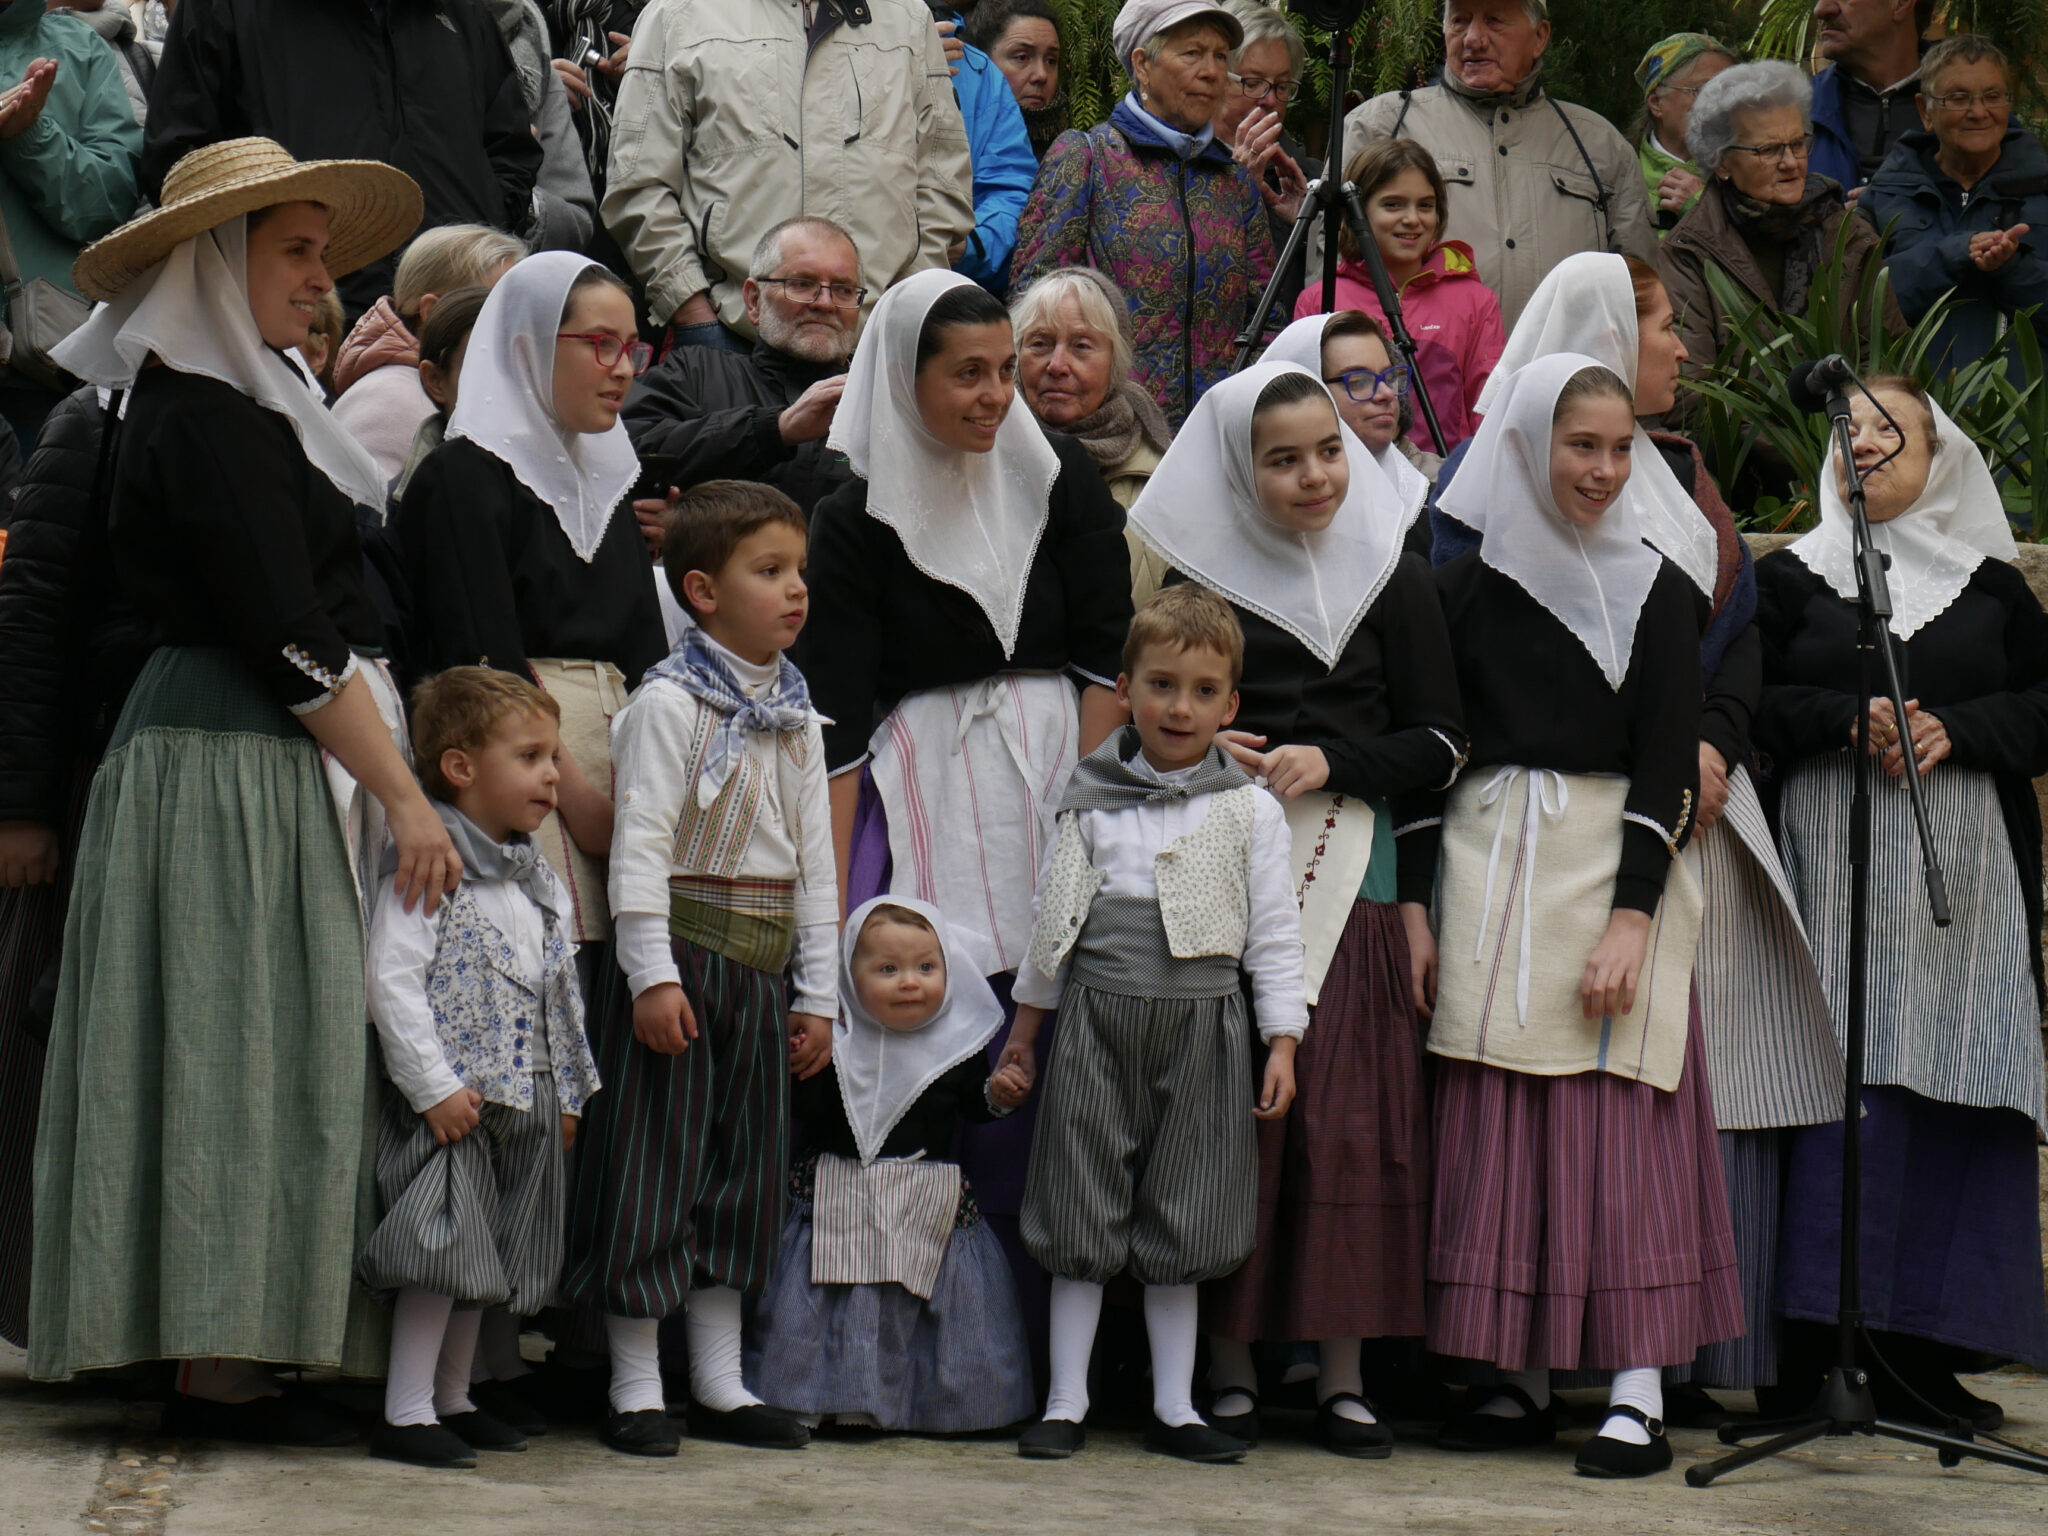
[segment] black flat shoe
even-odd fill
[[[1693,1429],[1717,1430],[1723,1425],[1733,1422],[1736,1416],[1720,1404],[1705,1388],[1693,1381],[1667,1385],[1664,1390],[1665,1404],[1664,1423],[1671,1426]]]
[[[680,1452],[681,1436],[662,1409],[646,1409],[625,1413],[612,1413],[604,1423],[599,1434],[606,1445],[625,1454],[647,1457],[674,1457]]]
[[[468,1413],[445,1415],[440,1420],[443,1427],[453,1432],[473,1449],[501,1452],[524,1452],[528,1448],[525,1436],[517,1429],[484,1410],[478,1409]]]
[[[1481,1399],[1480,1407],[1502,1396],[1513,1398],[1525,1411],[1519,1418],[1480,1412],[1477,1408],[1457,1414],[1440,1428],[1436,1442],[1439,1448],[1457,1451],[1495,1451],[1553,1444],[1558,1431],[1558,1406],[1556,1397],[1539,1410],[1526,1392],[1511,1383],[1504,1383]]]
[[[354,1425],[343,1413],[310,1394],[289,1392],[283,1395],[259,1398],[242,1404],[226,1404],[174,1392],[165,1399],[159,1431],[164,1437],[214,1439],[293,1447],[329,1447],[347,1445],[357,1439]]]
[[[399,1426],[381,1422],[370,1438],[370,1455],[377,1457],[432,1469],[466,1470],[477,1466],[475,1452],[459,1435],[441,1424],[422,1424]]]
[[[764,1404],[755,1404],[722,1413],[692,1402],[688,1410],[687,1420],[693,1437],[721,1440],[760,1448],[799,1449],[809,1444],[810,1429],[793,1415]]]
[[[1260,1405],[1257,1395],[1239,1388],[1232,1388],[1218,1394],[1218,1401],[1234,1395],[1245,1397],[1250,1403],[1250,1409],[1238,1414],[1221,1415],[1211,1412],[1203,1416],[1210,1427],[1235,1439],[1248,1448],[1256,1448],[1261,1434]]]
[[[1154,1418],[1146,1430],[1144,1441],[1145,1450],[1200,1464],[1234,1464],[1244,1460],[1249,1449],[1244,1442],[1203,1422],[1177,1426],[1168,1426]]]
[[[469,1396],[479,1409],[528,1438],[545,1436],[548,1431],[547,1419],[526,1393],[509,1383],[492,1380],[471,1384]]]
[[[1335,1393],[1318,1407],[1315,1426],[1315,1438],[1324,1448],[1336,1454],[1357,1459],[1386,1459],[1392,1455],[1394,1439],[1392,1431],[1375,1406],[1363,1397],[1347,1391]],[[1376,1422],[1363,1423],[1336,1412],[1336,1405],[1346,1401],[1357,1403],[1373,1414]]]
[[[1581,1446],[1575,1460],[1575,1469],[1580,1476],[1615,1479],[1641,1478],[1665,1471],[1672,1466],[1673,1452],[1665,1433],[1664,1420],[1650,1418],[1632,1405],[1620,1404],[1607,1407],[1606,1417],[1621,1416],[1631,1418],[1644,1426],[1653,1438],[1646,1446],[1598,1434]]]
[[[1087,1436],[1084,1424],[1064,1419],[1041,1419],[1021,1432],[1018,1441],[1018,1454],[1027,1459],[1067,1459],[1085,1447]]]

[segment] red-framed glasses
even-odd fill
[[[608,370],[615,366],[622,355],[630,357],[633,372],[636,376],[644,373],[651,364],[654,353],[651,345],[640,341],[627,342],[613,333],[575,333],[557,332],[557,340],[581,340],[591,343],[597,364]]]

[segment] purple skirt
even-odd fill
[[[2012,1109],[1971,1107],[1933,1101],[1900,1087],[1876,1086],[1864,1091],[1861,1295],[1871,1328],[1911,1335],[2038,1367],[2048,1366],[2048,1306],[2044,1306],[2038,1158],[2033,1121]],[[1841,1124],[1802,1127],[1792,1134],[1781,1246],[1781,1305],[1786,1316],[1830,1323],[1836,1318],[1840,1235]]]
[[[1446,1058],[1437,1062],[1434,1223],[1429,1258],[1429,1347],[1441,1355],[1487,1361],[1504,1370],[1618,1369],[1691,1363],[1700,1347],[1742,1334],[1743,1304],[1696,1002],[1683,1074],[1672,1093],[1600,1071],[1549,1078]]]

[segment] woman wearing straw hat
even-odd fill
[[[382,631],[363,584],[356,509],[383,506],[383,477],[287,362],[333,279],[389,252],[417,226],[421,193],[405,175],[375,162],[297,162],[270,140],[240,139],[192,151],[166,178],[161,207],[85,250],[73,270],[78,290],[104,305],[61,349],[62,364],[87,381],[128,394],[109,470],[108,534],[120,589],[162,636],[127,702],[94,785],[82,839],[47,1063],[37,1161],[29,1369],[39,1379],[160,1358],[182,1361],[162,1432],[304,1444],[345,1443],[348,1423],[315,1402],[284,1397],[266,1362],[375,1368],[379,1348],[350,1290],[350,1270],[375,1214],[361,903],[388,826],[407,898],[435,904],[461,873],[450,840],[406,767],[397,694],[373,656]]]

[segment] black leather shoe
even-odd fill
[[[647,1409],[624,1413],[613,1413],[607,1418],[600,1432],[603,1443],[625,1454],[649,1457],[674,1457],[680,1452],[681,1436],[662,1409]]]
[[[398,1426],[381,1422],[371,1437],[370,1453],[376,1457],[434,1469],[473,1469],[477,1464],[474,1449],[457,1434],[442,1424],[421,1424]]]
[[[1244,1442],[1203,1422],[1177,1426],[1168,1426],[1154,1418],[1144,1434],[1145,1450],[1201,1464],[1230,1464],[1243,1461],[1249,1449]]]
[[[1260,1405],[1256,1395],[1238,1388],[1230,1388],[1218,1394],[1218,1402],[1234,1395],[1246,1398],[1250,1403],[1249,1409],[1241,1413],[1224,1415],[1211,1412],[1203,1416],[1210,1427],[1237,1440],[1248,1448],[1255,1448],[1259,1442],[1261,1432]]]
[[[453,1432],[474,1449],[503,1452],[523,1452],[528,1449],[526,1438],[520,1431],[486,1411],[479,1409],[467,1413],[444,1415],[440,1421],[443,1427]]]
[[[722,1413],[692,1402],[688,1410],[688,1424],[693,1437],[721,1440],[760,1448],[797,1449],[809,1445],[810,1429],[793,1415],[764,1404],[755,1404]]]
[[[294,1447],[330,1447],[350,1444],[357,1438],[353,1423],[337,1409],[308,1393],[289,1392],[237,1404],[225,1404],[176,1392],[165,1399],[159,1431],[164,1437],[214,1439]]]
[[[492,1380],[471,1384],[469,1396],[479,1409],[528,1438],[544,1436],[548,1433],[548,1423],[543,1413],[524,1392],[509,1383]]]
[[[1584,1476],[1615,1479],[1641,1478],[1665,1471],[1672,1466],[1673,1453],[1665,1432],[1664,1420],[1651,1418],[1632,1405],[1612,1403],[1606,1410],[1606,1417],[1625,1416],[1645,1426],[1652,1438],[1646,1446],[1598,1434],[1581,1445],[1575,1460],[1575,1471]]]
[[[1347,1391],[1333,1394],[1319,1405],[1315,1426],[1315,1435],[1318,1443],[1331,1452],[1356,1459],[1386,1459],[1392,1455],[1394,1439],[1391,1429],[1375,1406],[1362,1396]],[[1374,1416],[1375,1423],[1363,1423],[1336,1412],[1336,1405],[1346,1401],[1358,1403]]]
[[[1706,1389],[1695,1382],[1668,1384],[1664,1389],[1665,1409],[1663,1422],[1671,1426],[1695,1429],[1717,1430],[1723,1425],[1734,1421],[1736,1416],[1720,1404]]]
[[[1042,1419],[1023,1430],[1018,1439],[1018,1455],[1028,1459],[1067,1459],[1085,1447],[1087,1436],[1084,1424],[1064,1419]]]
[[[1494,1451],[1552,1444],[1558,1432],[1558,1408],[1555,1396],[1540,1410],[1526,1392],[1511,1383],[1503,1383],[1480,1399],[1477,1408],[1459,1413],[1441,1427],[1436,1442],[1439,1448],[1458,1451]],[[1477,1411],[1500,1396],[1512,1397],[1525,1411],[1521,1417],[1509,1417]]]

